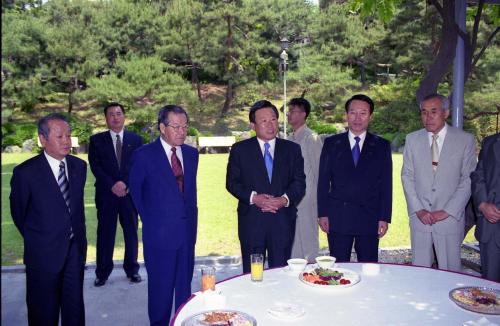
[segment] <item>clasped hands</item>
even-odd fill
[[[112,193],[119,197],[123,197],[127,195],[128,191],[126,184],[122,181],[119,181],[115,183],[111,189]]]
[[[282,196],[278,197],[275,197],[271,195],[265,194],[257,194],[253,196],[252,200],[255,205],[260,208],[262,212],[266,212],[275,213],[281,208],[286,206],[287,202],[286,198]]]
[[[484,216],[489,222],[494,224],[499,222],[500,220],[500,210],[499,208],[495,206],[495,204],[487,202],[482,202],[479,206],[479,210],[483,213]]]
[[[416,214],[419,219],[423,224],[428,225],[432,225],[449,217],[449,215],[446,211],[442,210],[431,212],[424,209],[417,211]]]

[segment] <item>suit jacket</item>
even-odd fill
[[[479,204],[483,202],[494,203],[496,207],[500,207],[500,133],[487,137],[483,140],[482,147],[479,157],[479,161],[476,170],[471,174],[472,186],[472,193],[478,216],[478,220],[476,226],[475,235],[478,240],[482,242],[489,242],[492,238],[500,248],[500,223],[493,224],[486,220],[482,213],[478,209]]]
[[[256,136],[236,143],[232,146],[227,167],[226,189],[239,200],[238,207],[238,231],[240,242],[254,246],[263,246],[265,233],[263,231],[268,223],[272,223],[276,229],[282,230],[272,236],[276,244],[292,244],[295,221],[297,214],[296,206],[305,194],[305,185],[304,164],[299,145],[287,140],[276,138],[273,162],[272,182],[270,184],[262,152]],[[289,205],[280,209],[277,213],[264,213],[255,205],[250,205],[250,196],[253,190],[259,194],[264,193],[274,196],[281,196],[286,193],[289,199]]]
[[[184,193],[180,192],[170,164],[159,138],[154,142],[143,146],[136,150],[133,155],[129,179],[129,186],[131,195],[142,221],[142,234],[144,247],[148,246],[158,249],[174,250],[185,244],[194,245],[196,241],[197,223],[198,214],[196,180],[199,156],[196,149],[185,144],[181,146],[183,161],[184,185]]]
[[[422,232],[435,232],[439,234],[464,234],[464,211],[471,194],[470,175],[476,165],[475,141],[472,135],[454,127],[448,126],[447,133],[441,149],[438,168],[434,174],[432,167],[431,151],[427,131],[423,129],[408,134],[406,138],[402,171],[402,181],[406,199],[411,229]],[[422,209],[430,211],[444,210],[451,216],[432,225],[425,225],[416,217],[416,212]]]
[[[378,231],[378,222],[382,220],[390,223],[392,212],[392,161],[390,144],[387,140],[367,132],[357,166],[355,167],[347,132],[326,138],[323,147],[320,159],[320,166],[317,191],[318,199],[318,217],[328,216],[330,229],[331,232],[353,235],[376,235]]]
[[[63,268],[70,241],[70,230],[72,230],[78,249],[85,263],[87,244],[84,210],[84,189],[86,178],[86,162],[71,155],[66,156],[68,180],[69,184],[71,213],[70,214],[60,189],[44,153],[42,153],[22,163],[14,168],[11,183],[10,205],[13,221],[24,239],[24,263],[29,268],[53,273],[57,273]]]
[[[133,151],[142,145],[142,138],[134,133],[124,130],[122,145],[121,161],[120,166],[118,164],[112,139],[109,131],[101,132],[90,137],[89,152],[88,156],[90,167],[96,179],[95,183],[96,191],[95,198],[97,210],[105,205],[109,205],[116,196],[112,193],[111,189],[116,182],[122,181],[128,186],[128,181],[131,162],[131,158]]]

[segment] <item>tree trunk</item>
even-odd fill
[[[68,115],[71,115],[73,107],[73,95],[74,91],[70,90],[68,94]]]
[[[232,48],[233,44],[232,31],[232,16],[228,15],[226,16],[227,28],[226,48],[227,48],[226,56],[225,73],[227,77],[227,86],[226,90],[225,101],[220,113],[221,118],[225,116],[231,107],[234,96],[234,76],[233,72],[235,72],[234,67],[236,66],[232,62]]]
[[[192,61],[191,64],[192,86],[197,88],[197,92],[198,97],[201,103],[203,100],[201,92],[201,85],[199,81],[196,64],[195,65]]]
[[[455,24],[454,9],[454,0],[444,0],[441,12],[441,16],[443,20],[440,41],[440,46],[438,53],[426,74],[422,80],[416,92],[416,96],[418,104],[426,96],[436,92],[439,85],[449,71],[449,69],[455,57],[455,52],[457,40],[457,32]],[[436,0],[432,0],[432,2],[435,6],[439,6]]]

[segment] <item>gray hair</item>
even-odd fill
[[[422,105],[425,101],[436,98],[440,100],[442,108],[442,110],[449,110],[450,106],[450,102],[448,98],[440,94],[436,93],[432,93],[424,97],[422,101],[421,99],[419,106],[421,110],[422,109]]]
[[[167,126],[169,122],[168,117],[169,113],[181,114],[185,114],[188,124],[189,122],[189,118],[187,113],[182,107],[175,105],[167,105],[163,107],[159,110],[158,117],[158,130],[160,130],[160,123],[162,123],[166,126]]]
[[[43,117],[39,120],[37,125],[38,127],[38,135],[42,135],[45,139],[48,139],[50,130],[48,123],[51,121],[57,120],[66,122],[69,126],[69,122],[65,115],[64,115],[60,113],[52,113]],[[70,129],[71,131],[71,126]]]

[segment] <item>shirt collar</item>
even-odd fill
[[[109,130],[110,133],[113,140],[114,141],[116,140],[116,136],[117,134],[120,135],[120,138],[123,142],[123,138],[124,130],[123,128],[119,133],[114,132],[113,130]]]
[[[270,146],[270,150],[273,151],[274,151],[275,146],[276,138],[272,138],[274,139],[267,141],[268,142]],[[266,141],[262,140],[261,139],[257,137],[258,142],[261,149],[264,150],[264,145],[266,142]]]
[[[361,134],[357,136],[360,138],[360,143],[363,143],[366,137],[367,131],[365,131]],[[349,128],[348,135],[348,136],[351,141],[355,142],[355,140],[356,134],[355,136]]]

